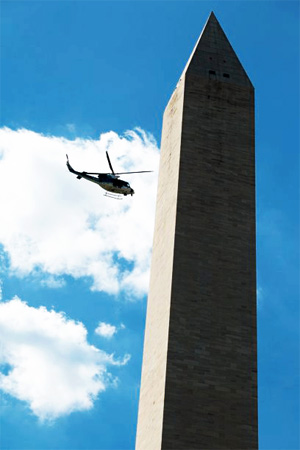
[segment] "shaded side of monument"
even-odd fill
[[[153,450],[258,449],[257,405],[256,280],[254,114],[254,90],[252,85],[215,16],[212,12],[164,113],[154,239],[146,324],[136,445],[136,450]]]

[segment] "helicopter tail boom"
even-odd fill
[[[68,169],[71,173],[76,173],[74,174],[79,173],[75,171],[70,164],[69,161],[68,155],[66,153],[67,160],[66,164]]]

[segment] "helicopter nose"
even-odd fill
[[[134,193],[134,191],[131,187],[131,197]]]

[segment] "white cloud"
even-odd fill
[[[111,338],[117,331],[117,327],[104,322],[99,322],[99,324],[97,328],[95,329],[95,333],[99,335],[100,336],[107,338]]]
[[[52,420],[75,411],[90,410],[97,396],[111,384],[116,384],[116,379],[108,372],[107,367],[111,365],[119,366],[126,364],[129,359],[128,355],[118,361],[114,357],[87,343],[87,332],[83,324],[69,319],[61,312],[49,311],[43,307],[37,308],[31,307],[16,297],[10,301],[0,304],[0,336],[1,340],[0,357],[0,364],[8,364],[12,368],[7,375],[0,373],[0,388],[5,392],[23,401],[27,402],[34,414],[41,420]]]
[[[103,322],[99,322],[98,326],[95,330],[95,333],[98,334],[98,335],[109,339],[117,333],[118,331],[126,328],[124,324],[122,322],[119,327]]]
[[[0,193],[1,215],[0,240],[10,259],[10,270],[20,277],[39,271],[50,276],[53,281],[66,274],[75,277],[91,277],[91,289],[116,294],[123,290],[129,295],[139,296],[147,293],[153,230],[159,152],[153,137],[141,130],[130,131],[121,136],[113,132],[103,133],[98,140],[76,139],[72,141],[59,137],[47,136],[23,129],[16,131],[4,127],[0,131]],[[97,171],[109,171],[105,153],[108,149],[115,171],[154,170],[152,174],[134,174],[125,177],[134,189],[136,194],[132,197],[125,197],[122,202],[104,197],[105,191],[96,185],[83,180],[77,180],[75,176],[68,172],[65,163],[65,154],[68,153],[72,165],[76,170]],[[124,259],[128,262],[131,269],[124,270]]]

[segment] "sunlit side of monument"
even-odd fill
[[[212,12],[164,113],[159,180],[150,285],[148,301],[136,445],[136,450],[258,449],[257,424],[256,299],[255,212],[254,99],[254,89],[215,16]]]

